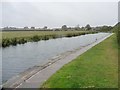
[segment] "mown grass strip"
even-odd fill
[[[99,44],[95,46],[91,49],[86,52],[71,62],[65,65],[52,76],[40,87],[45,88],[118,88],[118,46],[116,36],[115,34],[109,38],[105,40]]]

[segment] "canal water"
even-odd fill
[[[9,79],[18,74],[26,70],[27,69],[36,65],[41,65],[49,61],[49,58],[51,58],[55,56],[68,51],[72,51],[73,50],[92,43],[95,42],[95,41],[105,37],[106,36],[110,34],[108,33],[98,33],[96,34],[91,34],[83,35],[75,37],[69,37],[71,38],[66,37],[54,39],[52,39],[45,41],[33,42],[29,42],[25,44],[14,46],[12,46],[4,48],[0,48],[0,52],[2,52],[2,57],[1,61],[2,67],[1,66],[0,68],[2,68],[2,75],[0,79],[0,81],[4,82]]]

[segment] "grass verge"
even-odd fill
[[[113,35],[99,44],[95,46],[91,49],[86,52],[71,62],[65,65],[53,75],[40,87],[45,88],[118,88],[118,47],[116,35],[115,34]]]
[[[0,39],[0,44],[2,41],[2,47],[6,47],[12,45],[23,44],[27,42],[36,42],[42,40],[48,40],[52,38],[53,39],[63,37],[70,37],[82,35],[93,33],[97,33],[96,32],[88,31],[8,31],[6,32],[2,32],[2,39]]]

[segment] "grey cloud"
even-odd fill
[[[112,25],[116,23],[117,23],[118,16],[117,18],[118,13],[117,8],[118,10],[117,3],[118,2],[55,2],[57,3],[53,2],[5,2],[3,3],[2,4],[2,26],[17,26],[15,27],[31,26],[42,27],[46,25],[49,27],[61,27],[61,25],[65,24],[69,26],[74,26],[78,24],[81,26],[84,26],[89,23],[89,24],[93,26],[102,25]]]

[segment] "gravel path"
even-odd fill
[[[19,75],[18,75],[5,83],[3,86],[3,87],[8,88],[40,88],[40,84],[41,85],[52,75],[64,65],[70,62],[80,55],[82,54],[91,48],[104,40],[112,35],[112,34],[109,35],[101,39],[96,41],[93,43],[83,47],[77,49],[73,51],[70,51],[61,55],[62,56],[57,56],[52,59],[51,60],[51,61],[46,64],[42,66],[36,66],[32,68],[31,68],[24,72]]]

